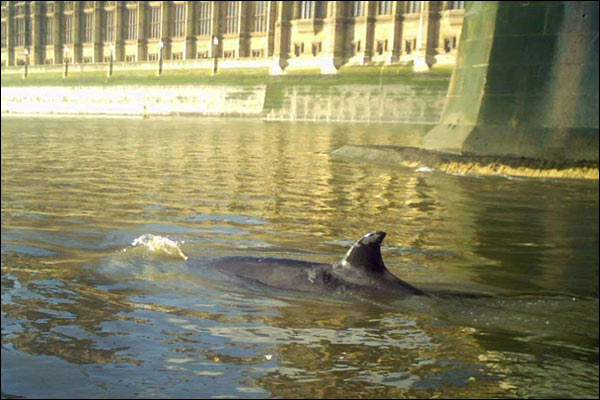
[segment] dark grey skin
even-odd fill
[[[386,267],[382,259],[380,246],[386,234],[380,231],[367,234],[357,241],[340,261],[334,264],[314,263],[296,260],[265,258],[239,257],[229,257],[208,261],[207,266],[248,279],[254,280],[266,285],[281,289],[314,292],[331,292],[363,295],[390,296],[396,299],[413,295],[426,295],[423,291],[394,276]]]

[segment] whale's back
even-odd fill
[[[332,266],[328,264],[316,263],[304,261],[288,259],[245,257],[227,257],[213,260],[207,263],[208,267],[223,271],[241,277],[259,282],[266,285],[282,289],[296,290],[316,292],[321,292],[327,290],[327,282],[323,281],[323,276]]]

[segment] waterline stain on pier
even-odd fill
[[[398,166],[415,169],[437,170],[453,174],[494,175],[500,175],[543,178],[599,179],[599,171],[598,162],[588,161],[554,161],[519,158],[486,156],[464,155],[437,152],[413,147],[393,146],[365,146],[345,145],[331,152],[334,158],[356,161]]]

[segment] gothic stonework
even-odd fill
[[[81,8],[95,14],[71,25],[73,38],[83,38],[83,53],[75,63],[102,63],[108,61],[114,48],[115,61],[156,63],[159,42],[163,43],[162,60],[215,59],[223,64],[244,68],[271,68],[271,73],[283,73],[297,69],[319,69],[323,73],[334,73],[343,65],[381,65],[400,64],[429,68],[434,65],[454,65],[464,12],[465,1],[224,1],[220,2],[180,1],[123,2],[123,7],[113,1],[84,1]],[[30,21],[23,25],[14,23],[17,15],[34,18],[25,13],[28,2],[2,2],[2,66],[15,66],[19,60],[15,55],[41,42],[40,54],[31,64],[62,64],[54,49],[64,47],[64,13],[54,14],[56,8],[69,14],[74,11],[74,1],[55,2],[47,1],[39,22],[43,28],[28,32],[35,24]],[[148,12],[148,6],[158,7],[159,11]],[[137,15],[130,14],[132,9],[138,9]]]

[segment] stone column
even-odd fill
[[[147,7],[147,1],[138,1],[137,8],[137,53],[136,57],[137,61],[142,61],[147,60],[147,45],[148,27],[147,14],[148,16]]]
[[[363,44],[363,51],[362,60],[363,64],[370,61],[373,55],[375,26],[377,7],[377,1],[369,1],[365,3],[366,19],[366,29],[364,38],[362,38]]]
[[[73,17],[73,40],[72,57],[73,63],[82,63],[82,54],[83,50],[82,46],[81,13],[81,2],[77,1],[73,1],[73,9],[72,13]]]
[[[250,37],[248,23],[248,17],[249,9],[251,6],[250,2],[246,1],[238,1],[238,30],[239,38],[238,53],[238,58],[242,57],[246,57],[250,55]]]
[[[392,6],[393,22],[393,28],[391,48],[392,48],[392,53],[388,61],[390,64],[398,61],[402,50],[402,33],[403,21],[402,2],[394,1]]]
[[[275,29],[277,6],[278,2],[270,1],[267,4],[266,18],[268,43],[267,46],[267,52],[266,57],[272,57],[274,50],[274,41]]]
[[[289,57],[291,28],[290,18],[297,7],[294,6],[296,2],[278,1],[272,6],[276,7],[276,17],[274,29],[273,48],[273,61],[271,65],[270,72],[271,75],[278,75],[283,74],[284,70],[288,66],[287,60]]]
[[[62,6],[62,2],[56,1],[53,3],[54,13],[53,36],[54,52],[53,56],[54,64],[62,64],[63,62],[64,53],[63,49],[64,45],[64,35],[62,34],[63,30],[61,28],[64,24],[64,16]]]
[[[171,55],[171,28],[172,15],[171,8],[169,2],[163,1],[161,3],[161,15],[162,19],[161,24],[161,40],[163,43],[163,59],[169,60],[172,58]]]
[[[343,28],[343,4],[337,1],[327,2],[327,15],[324,21],[324,28],[327,33],[324,46],[325,50],[325,56],[321,65],[321,74],[335,74],[343,62],[343,39],[344,35]]]
[[[124,19],[125,16],[124,13],[126,2],[116,1],[114,10],[115,16],[114,15],[115,21],[115,30],[114,34],[115,42],[115,61],[121,61],[121,62],[125,60],[125,52],[123,35]]]
[[[98,2],[94,2],[93,14],[93,18],[94,30],[93,29],[94,54],[93,63],[99,63],[104,61],[103,54],[103,38],[102,23],[103,25],[102,16],[103,10],[101,6]]]
[[[196,58],[197,51],[196,48],[196,35],[195,28],[196,24],[195,3],[194,1],[186,1],[186,12],[185,35],[185,50],[183,56],[184,59],[192,59]]]
[[[6,38],[7,42],[8,64],[10,66],[16,65],[15,51],[14,46],[15,42],[14,37],[14,32],[15,28],[14,19],[15,14],[14,5],[12,1],[6,4],[6,12],[7,36]]]
[[[41,10],[42,6],[40,1],[32,1],[30,7],[30,23],[31,41],[29,61],[30,65],[36,65],[43,64],[43,58],[44,54],[41,33],[42,33],[41,26],[42,25]]]
[[[218,58],[221,52],[222,46],[222,41],[221,28],[222,24],[221,19],[221,10],[222,6],[220,1],[211,1],[212,13],[211,29],[210,58]],[[217,47],[214,45],[213,41],[216,36],[219,42]]]
[[[419,32],[416,49],[414,56],[414,64],[413,69],[418,72],[426,71],[430,69],[435,62],[435,49],[437,46],[437,37],[436,33],[438,29],[437,24],[440,18],[438,7],[438,2],[422,1],[419,23]]]

